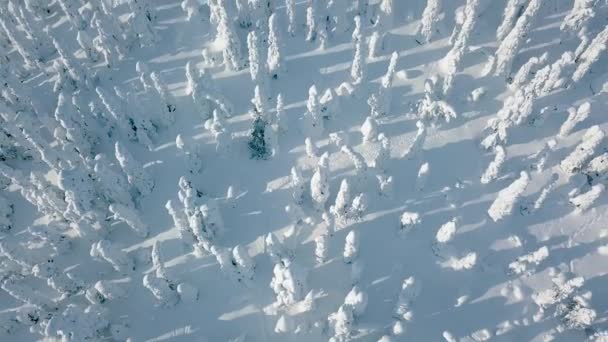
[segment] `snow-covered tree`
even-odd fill
[[[200,14],[200,7],[201,7],[200,3],[196,0],[183,0],[180,5],[182,9],[186,14],[186,17],[188,21],[192,21],[192,20],[197,18]]]
[[[521,15],[525,8],[525,0],[508,0],[505,8],[503,14],[503,18],[498,28],[496,33],[496,37],[498,41],[502,41],[509,33],[513,28],[517,20]]]
[[[159,122],[164,126],[167,127],[174,123],[175,119],[176,104],[175,100],[168,90],[165,83],[161,78],[159,74],[155,72],[151,72],[150,75],[155,93],[161,105]]]
[[[448,123],[451,119],[455,119],[457,116],[455,109],[445,101],[439,98],[436,93],[435,81],[432,79],[425,80],[425,89],[424,98],[419,101],[418,106],[418,115],[420,120],[430,121],[434,123],[440,120],[444,120]]]
[[[559,137],[565,137],[569,135],[576,125],[583,121],[587,119],[591,111],[591,106],[590,102],[584,102],[577,108],[573,107],[569,107],[567,111],[568,113],[568,117],[561,127],[560,126]]]
[[[331,213],[335,216],[338,221],[344,221],[348,216],[350,212],[351,206],[351,200],[350,187],[347,179],[343,179],[340,185],[339,191],[338,191],[334,205],[330,209]]]
[[[424,162],[419,169],[416,181],[416,189],[417,191],[421,191],[425,188],[428,178],[430,172],[430,168],[428,162]]]
[[[593,18],[595,17],[596,13],[594,9],[598,2],[597,0],[574,0],[573,6],[571,10],[566,16],[560,25],[560,29],[562,32],[566,32],[570,34],[576,34],[582,30],[586,28],[587,23]]]
[[[539,70],[541,66],[545,64],[548,57],[548,55],[545,51],[540,57],[533,56],[525,63],[524,63],[513,77],[511,83],[511,87],[516,89],[520,87],[530,80],[531,76],[535,74]]]
[[[420,23],[417,29],[418,34],[422,36],[427,43],[431,41],[435,35],[437,30],[437,25],[440,20],[440,16],[442,9],[442,0],[428,0],[425,8],[422,14],[422,18]]]
[[[570,174],[581,171],[586,163],[592,158],[595,153],[595,151],[605,138],[605,133],[596,125],[587,130],[581,140],[582,142],[560,163],[560,167],[567,173]]]
[[[234,24],[231,18],[228,14],[225,6],[222,0],[222,4],[219,8],[219,13],[220,15],[217,27],[217,32],[216,43],[221,46],[225,66],[227,70],[234,71],[240,70],[243,66],[243,63],[241,55],[241,42],[235,29]]]
[[[356,318],[364,313],[368,303],[368,298],[366,293],[362,291],[359,287],[355,285],[349,292],[345,298],[343,305],[351,308],[354,317]]]
[[[333,331],[333,337],[329,340],[332,342],[345,342],[350,340],[354,332],[354,316],[352,310],[350,306],[341,305],[336,312],[330,314],[328,317],[329,324]]]
[[[577,59],[578,65],[572,76],[572,81],[577,82],[581,80],[589,71],[592,65],[598,61],[604,54],[605,57],[605,52],[608,48],[608,27],[605,27],[602,31],[598,33],[585,50],[581,54]]]
[[[274,265],[273,276],[270,286],[276,295],[276,306],[289,306],[303,299],[306,293],[307,281],[307,275],[304,269],[300,266],[288,259],[283,259]]]
[[[151,193],[154,188],[155,184],[154,180],[151,177],[144,169],[142,164],[134,158],[130,152],[118,141],[115,144],[115,156],[125,174],[127,175],[128,181],[138,192],[141,196],[145,196]]]
[[[423,148],[424,142],[425,144],[427,134],[426,125],[421,121],[417,121],[416,124],[417,128],[417,132],[410,146],[404,153],[401,157],[410,159],[415,158],[420,152]]]
[[[350,74],[354,84],[360,84],[366,79],[367,71],[367,67],[365,59],[368,54],[366,50],[367,46],[366,47],[364,36],[360,33],[356,39],[354,45],[354,54],[353,61],[351,65]]]
[[[166,279],[159,277],[154,273],[147,273],[143,278],[143,286],[148,289],[157,300],[159,306],[166,307],[171,307],[175,305],[179,300],[179,296],[176,290],[170,284]]]
[[[382,172],[386,172],[387,165],[390,159],[390,155],[391,147],[390,140],[382,132],[378,136],[378,140],[380,143],[380,149],[374,160],[373,165],[376,169]]]
[[[93,39],[89,36],[87,32],[83,30],[79,30],[77,34],[77,41],[79,45],[85,54],[85,55],[91,62],[95,63],[100,59],[99,53],[96,48],[94,44]]]
[[[131,44],[136,44],[142,47],[151,46],[157,39],[153,25],[155,20],[152,13],[150,12],[150,8],[144,0],[128,0],[127,2],[130,12],[127,19],[130,29],[130,35],[132,36],[132,40]]]
[[[498,177],[500,171],[503,165],[506,160],[506,153],[505,149],[501,146],[495,146],[495,156],[493,161],[489,164],[487,168],[484,172],[481,177],[481,184],[487,184],[494,180]]]
[[[310,186],[311,196],[313,200],[314,206],[319,210],[323,210],[324,206],[330,195],[329,188],[329,155],[326,151],[326,153],[322,155],[318,162],[315,172],[312,177],[310,182]]]
[[[530,182],[530,176],[524,171],[522,171],[519,178],[498,193],[497,197],[488,210],[488,213],[494,222],[496,222],[504,219],[512,213],[515,206]]]
[[[269,28],[268,41],[267,64],[268,70],[271,77],[275,79],[279,77],[279,75],[285,71],[285,64],[283,60],[282,51],[282,44],[280,32],[279,33],[277,14],[273,13],[269,18],[269,22],[268,24]]]
[[[119,203],[115,203],[110,205],[108,209],[112,213],[115,220],[121,221],[127,224],[135,233],[141,237],[147,237],[149,233],[149,229],[147,225],[141,219],[139,214],[136,210],[132,208]]]
[[[592,186],[590,190],[577,196],[570,198],[569,201],[571,203],[576,207],[576,211],[580,213],[585,211],[590,208],[593,204],[600,196],[605,190],[605,186],[601,183]]]
[[[131,271],[135,269],[134,262],[133,258],[128,255],[121,249],[117,246],[113,244],[108,240],[101,240],[91,245],[90,256],[98,259],[103,260],[111,264],[116,271],[126,273]]]
[[[315,252],[316,262],[320,264],[324,263],[327,260],[329,252],[328,249],[328,234],[325,234],[325,233],[318,236],[314,239],[315,245]]]
[[[381,84],[377,92],[372,94],[369,98],[367,102],[371,110],[371,114],[373,117],[382,116],[390,113],[390,106],[392,98],[392,85],[396,69],[396,65],[398,58],[398,52],[392,52],[387,71],[381,80]]]
[[[364,143],[368,143],[376,140],[377,135],[377,131],[378,129],[376,120],[372,117],[368,116],[361,127],[360,130],[363,136],[363,139]]]
[[[534,20],[543,2],[539,0],[530,0],[523,13],[518,18],[512,30],[504,38],[498,48],[495,55],[495,66],[494,70],[496,75],[510,75],[512,70],[512,63],[533,23]]]
[[[412,305],[420,293],[421,289],[419,282],[415,278],[411,276],[403,280],[396,304],[393,313],[393,317],[399,320],[404,321],[411,321],[413,317]]]
[[[318,27],[317,19],[318,21],[316,10],[316,1],[312,0],[314,1],[309,2],[308,6],[306,9],[306,41],[311,42],[317,40],[317,25]]]
[[[252,280],[254,276],[255,268],[256,267],[255,263],[249,255],[247,250],[241,245],[236,245],[232,251],[233,259],[237,269],[237,273],[242,281]]]
[[[123,174],[118,172],[113,169],[107,157],[101,153],[95,156],[93,169],[95,173],[95,178],[98,182],[100,187],[100,191],[104,196],[107,202],[112,203],[120,203],[126,206],[132,207],[133,203],[131,195],[129,192],[128,182],[126,178]]]
[[[359,249],[360,241],[359,233],[355,230],[351,230],[347,235],[345,239],[345,242],[343,254],[344,262],[348,264],[352,263],[357,257],[359,253]]]

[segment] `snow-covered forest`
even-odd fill
[[[608,341],[608,130],[608,0],[0,0],[0,341],[156,341],[332,341]]]

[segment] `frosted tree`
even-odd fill
[[[601,183],[592,186],[590,190],[577,196],[569,198],[569,202],[575,206],[577,212],[581,213],[589,209],[598,198],[602,195],[605,190],[605,186]]]
[[[290,36],[294,37],[296,33],[297,29],[296,16],[296,5],[295,0],[286,0],[285,3],[286,13],[288,21],[287,32],[288,32]]]
[[[279,32],[277,14],[273,13],[269,18],[268,50],[267,55],[267,65],[269,73],[272,78],[277,79],[279,75],[285,72],[285,64],[283,60],[282,51],[282,46],[281,37]]]
[[[227,101],[220,91],[214,84],[210,76],[205,69],[199,70],[193,63],[189,62],[186,65],[186,73],[187,83],[186,94],[192,97],[193,101],[200,111],[204,119],[210,118],[213,109],[218,109],[223,112],[226,116],[230,116],[233,112],[231,104]]]
[[[233,24],[232,20],[228,14],[224,5],[219,6],[220,17],[217,28],[218,32],[216,38],[216,42],[222,46],[222,52],[225,66],[227,70],[234,71],[240,70],[243,66],[243,63],[241,55],[241,43]]]
[[[171,217],[173,221],[174,226],[178,231],[179,236],[181,241],[187,246],[192,246],[196,249],[196,237],[190,229],[188,218],[184,212],[183,208],[179,207],[174,201],[168,200],[165,205],[167,211]]]
[[[590,102],[586,101],[577,108],[573,107],[569,107],[567,110],[568,114],[566,121],[561,125],[558,137],[565,137],[569,135],[572,130],[576,127],[576,125],[582,122],[588,118],[591,111],[591,106]]]
[[[581,171],[585,165],[593,156],[596,150],[604,140],[606,134],[596,125],[587,130],[581,140],[582,141],[565,159],[561,161],[560,166],[566,173],[571,174]]]
[[[455,74],[460,70],[460,63],[468,47],[470,37],[477,19],[480,5],[480,0],[468,0],[464,8],[465,16],[464,20],[456,37],[452,48],[445,57],[442,62],[446,70],[446,74],[444,78],[443,89],[443,93],[447,94],[451,91]]]
[[[176,138],[176,145],[177,149],[181,151],[185,156],[187,163],[189,171],[192,174],[199,173],[202,169],[202,159],[201,154],[199,150],[199,145],[195,142],[191,141],[185,142],[181,135],[177,135]]]
[[[283,97],[281,93],[279,93],[276,98],[275,120],[280,132],[285,133],[289,132],[288,131],[288,119],[285,112],[284,106],[284,102]]]
[[[253,30],[248,33],[247,38],[248,53],[249,65],[249,70],[251,78],[254,84],[259,85],[265,85],[264,65],[260,62],[260,45],[257,31]]]
[[[327,260],[329,252],[328,249],[328,236],[325,232],[314,239],[315,245],[315,252],[314,252],[316,259],[317,264],[322,264]]]
[[[180,5],[182,9],[186,14],[187,21],[191,21],[199,16],[200,12],[200,5],[198,1],[196,0],[183,0]]]
[[[529,31],[543,1],[538,0],[531,0],[524,11],[518,19],[513,28],[500,44],[495,55],[495,67],[494,69],[495,75],[509,75],[511,72],[513,60],[519,51],[525,37]]]
[[[425,8],[422,14],[422,18],[420,23],[417,29],[418,34],[422,36],[427,43],[430,42],[436,33],[437,29],[437,25],[440,20],[440,14],[442,10],[442,0],[428,0]]]
[[[330,212],[335,216],[338,221],[344,221],[348,216],[350,212],[351,202],[350,186],[347,180],[343,179],[340,185],[339,191],[338,191],[334,205],[330,208]]]
[[[333,331],[333,337],[330,338],[329,342],[345,342],[350,340],[354,332],[354,318],[352,310],[350,306],[341,305],[336,312],[330,314],[328,317],[329,324]]]
[[[85,28],[86,22],[82,18],[79,12],[78,13],[78,8],[80,5],[78,1],[66,0],[57,0],[58,3],[61,9],[64,13],[68,21],[72,26],[75,30],[79,30]]]
[[[115,220],[121,221],[127,224],[138,236],[143,237],[147,237],[149,233],[149,229],[147,225],[142,221],[139,215],[135,209],[126,206],[119,203],[115,203],[110,205],[108,209],[112,213]]]
[[[418,115],[420,120],[429,121],[434,123],[440,120],[443,120],[449,122],[457,117],[456,112],[452,106],[445,101],[439,98],[436,93],[434,80],[430,79],[425,81],[425,89],[424,98],[419,101],[417,111],[418,109]]]
[[[357,257],[359,253],[359,249],[360,241],[359,233],[355,230],[351,230],[347,235],[345,239],[345,242],[343,254],[344,262],[348,264],[352,263]]]
[[[412,305],[420,293],[421,288],[419,282],[415,278],[410,276],[403,281],[397,300],[393,313],[393,317],[401,321],[411,321],[413,318]]]
[[[481,184],[487,184],[491,182],[497,178],[501,169],[503,165],[506,160],[506,153],[505,149],[501,146],[495,146],[495,155],[494,159],[488,166],[484,172],[481,177]]]
[[[535,74],[539,70],[542,65],[546,63],[548,56],[546,52],[539,57],[534,56],[529,59],[526,63],[524,63],[513,77],[511,83],[511,87],[516,88],[520,87],[530,80],[531,76]]]
[[[290,186],[292,189],[292,198],[294,202],[299,205],[303,203],[304,199],[304,195],[307,187],[307,183],[297,166],[291,167],[290,180]]]
[[[256,265],[249,255],[247,250],[241,245],[236,245],[232,251],[233,259],[237,269],[237,273],[239,276],[239,281],[248,281],[253,279]]]
[[[133,44],[137,43],[140,47],[151,46],[157,39],[153,26],[153,17],[149,10],[149,8],[143,0],[128,0],[127,3],[130,10],[127,20],[129,24],[131,32],[130,33],[133,37]]]
[[[361,132],[363,136],[363,139],[364,143],[367,143],[375,141],[377,136],[377,131],[378,129],[376,120],[370,116],[368,116],[363,124],[360,129]]]
[[[572,34],[576,34],[585,28],[590,20],[595,17],[596,13],[594,8],[597,4],[598,0],[574,0],[573,6],[571,10],[566,16],[562,22],[560,26],[560,30],[567,33]]]
[[[69,272],[65,273],[61,271],[54,265],[54,259],[49,259],[50,261],[44,262],[34,265],[31,271],[35,277],[45,280],[49,287],[61,294],[62,298],[63,299],[76,294],[83,288],[82,282],[74,278],[74,276]]]
[[[424,163],[423,163],[419,169],[417,176],[416,182],[416,186],[415,186],[417,191],[423,191],[425,187],[429,176],[430,170],[429,164],[426,162]]]
[[[315,138],[319,137],[324,129],[324,125],[322,115],[320,110],[320,106],[318,93],[317,88],[314,84],[308,89],[308,99],[306,104],[307,110],[305,114],[306,127],[308,136]]]
[[[157,300],[159,306],[164,307],[171,307],[175,305],[179,300],[179,296],[176,290],[171,287],[170,283],[166,279],[158,277],[155,273],[148,273],[143,278],[143,286],[148,289]]]
[[[318,23],[317,22],[316,5],[316,1],[311,1],[308,6],[306,10],[306,41],[311,42],[317,40],[317,27]]]
[[[387,168],[387,165],[390,159],[391,145],[390,140],[382,133],[380,133],[377,138],[380,143],[380,149],[373,162],[373,167],[382,172],[385,172]]]
[[[73,98],[65,92],[61,92],[58,97],[57,105],[54,116],[63,130],[64,135],[67,142],[73,144],[73,146],[79,153],[83,157],[88,157],[91,153],[92,145],[96,143],[95,135],[86,127],[83,116],[81,116],[73,102]],[[59,140],[65,147],[66,145],[66,141]]]
[[[346,296],[343,305],[351,308],[354,317],[356,318],[362,315],[365,311],[367,307],[368,301],[368,297],[366,293],[362,291],[359,287],[355,285],[349,292]]]
[[[426,141],[427,132],[425,124],[421,121],[417,121],[416,124],[417,128],[417,132],[414,139],[411,144],[409,148],[405,151],[402,157],[411,159],[418,155],[422,149],[425,141]]]
[[[106,156],[102,154],[95,155],[93,170],[95,173],[95,178],[98,182],[100,187],[100,191],[109,203],[117,202],[127,206],[134,207],[131,195],[129,192],[128,182],[125,176],[112,168],[109,161]]]
[[[513,28],[518,18],[520,17],[524,10],[526,1],[524,0],[508,0],[505,8],[503,14],[503,18],[497,30],[496,35],[496,39],[501,42],[509,33]]]
[[[94,182],[88,173],[79,168],[74,168],[69,170],[61,170],[59,174],[59,188],[65,192],[65,200],[67,204],[67,208],[64,214],[68,218],[81,217],[86,215],[94,209],[94,204],[95,200],[98,196],[96,189],[94,187]]]
[[[151,177],[144,169],[142,164],[134,158],[131,154],[120,142],[115,142],[115,156],[120,166],[127,176],[129,184],[131,184],[138,192],[141,196],[145,196],[151,193],[154,188],[155,184],[154,180]]]
[[[272,129],[266,120],[258,116],[253,120],[252,127],[248,144],[250,153],[252,159],[266,159],[272,155],[272,148],[270,144],[270,139],[269,139]]]
[[[292,305],[304,298],[306,291],[307,283],[306,285],[307,276],[306,272],[298,265],[288,259],[283,259],[275,265],[273,271],[273,277],[270,286],[276,295],[276,300],[275,305],[279,307]]]
[[[161,105],[160,114],[160,122],[163,126],[167,127],[175,122],[175,117],[176,105],[175,100],[171,94],[168,90],[165,83],[161,78],[159,74],[155,72],[151,72],[150,75],[155,93]]]
[[[372,94],[369,98],[367,102],[370,107],[372,116],[375,117],[386,115],[390,113],[390,106],[392,98],[392,86],[396,69],[396,65],[398,58],[398,52],[392,52],[387,71],[381,80],[381,84],[377,92]]]
[[[488,214],[493,221],[497,222],[504,219],[511,214],[518,201],[526,189],[530,181],[529,175],[524,171],[522,171],[519,178],[498,193],[497,197],[488,210]]]
[[[310,186],[311,196],[313,200],[314,207],[318,210],[323,210],[325,204],[328,199],[330,195],[329,188],[329,182],[328,178],[329,174],[329,156],[327,152],[322,155],[318,162],[315,172],[312,177],[310,182]]]
[[[605,27],[602,31],[598,33],[585,50],[581,54],[578,58],[578,65],[572,76],[572,81],[577,82],[581,80],[589,71],[592,65],[598,61],[602,55],[605,55],[605,52],[608,48],[608,27]]]
[[[127,273],[135,269],[134,260],[121,249],[107,240],[101,240],[91,245],[90,256],[95,259],[103,260],[111,264],[114,269],[119,272]]]
[[[354,84],[361,84],[366,78],[367,72],[367,68],[365,59],[367,55],[366,48],[365,39],[361,33],[355,40],[354,51],[355,51],[352,64],[351,63],[350,75],[352,79]]]

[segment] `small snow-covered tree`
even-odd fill
[[[431,41],[435,35],[437,30],[437,25],[440,20],[440,16],[442,9],[442,0],[427,0],[427,4],[422,14],[422,18],[420,23],[417,29],[418,34],[422,36],[427,43]]]
[[[115,203],[110,205],[108,209],[113,215],[115,219],[123,222],[127,224],[135,233],[141,237],[147,237],[149,233],[149,229],[147,225],[142,221],[138,213],[133,208],[123,205],[119,203]]]
[[[509,33],[513,28],[513,27],[525,8],[525,0],[508,0],[505,8],[503,14],[503,18],[498,28],[496,33],[496,37],[497,41],[502,41]]]
[[[503,165],[506,160],[506,153],[505,149],[501,146],[495,146],[495,156],[493,161],[489,164],[487,168],[484,172],[481,177],[481,184],[487,184],[494,180],[498,177],[500,171]]]
[[[376,140],[377,134],[377,124],[376,120],[372,117],[368,116],[363,124],[360,129],[361,132],[363,136],[363,139],[364,143],[368,143]]]
[[[112,265],[112,266],[116,271],[126,273],[131,271],[135,269],[134,260],[121,249],[107,240],[101,240],[91,245],[90,254],[91,257],[104,260]]]
[[[495,222],[505,219],[509,215],[511,214],[515,206],[530,182],[530,178],[527,172],[522,171],[519,178],[498,193],[498,195],[488,210],[489,217]]]
[[[288,306],[296,303],[304,298],[306,291],[307,284],[306,283],[307,274],[300,266],[288,259],[283,259],[275,265],[273,271],[273,277],[270,286],[276,294],[276,306]]]
[[[150,72],[150,78],[152,81],[156,96],[158,96],[158,99],[161,105],[159,122],[166,127],[170,126],[175,121],[175,117],[176,105],[175,100],[168,90],[165,83],[161,78],[159,74],[155,72]]]
[[[526,63],[524,63],[513,77],[511,83],[511,87],[516,88],[520,87],[530,80],[530,77],[535,74],[546,61],[549,55],[545,52],[539,57],[534,56],[529,59]]]
[[[560,166],[566,173],[571,174],[581,171],[586,163],[590,160],[595,153],[595,151],[605,138],[605,132],[596,125],[587,130],[582,138],[582,142],[560,163]]]
[[[171,307],[175,305],[179,300],[179,296],[176,290],[170,284],[166,279],[158,277],[155,273],[148,273],[143,278],[143,286],[148,289],[157,300],[159,306],[166,307]]]
[[[113,169],[105,155],[101,154],[95,155],[94,164],[95,179],[98,181],[100,187],[100,191],[104,196],[107,202],[112,203],[120,203],[126,206],[133,207],[133,201],[130,193],[129,192],[128,182],[126,178],[123,174],[118,172]]]
[[[89,36],[87,32],[83,30],[79,30],[77,34],[77,41],[79,45],[85,54],[85,55],[91,62],[96,63],[99,59],[99,53],[96,48],[94,44],[93,39]]]
[[[183,0],[180,5],[182,9],[186,14],[187,21],[191,21],[196,18],[200,15],[200,5],[198,1],[196,0]]]
[[[312,42],[316,40],[317,36],[317,22],[316,3],[315,1],[311,1],[306,9],[306,41]]]
[[[403,280],[396,304],[393,313],[393,317],[399,320],[404,321],[411,321],[413,317],[412,305],[416,299],[419,295],[421,289],[420,284],[415,278],[411,276]]]
[[[394,77],[396,70],[396,65],[398,58],[398,52],[393,52],[390,59],[386,74],[385,74],[381,80],[381,84],[377,92],[372,94],[369,98],[367,102],[370,107],[372,116],[374,117],[386,115],[390,112],[390,106],[392,98],[392,86]]]
[[[247,250],[241,245],[236,245],[232,251],[233,259],[237,269],[237,273],[242,281],[247,281],[253,279],[256,265],[249,255]]]
[[[345,298],[344,302],[344,306],[349,306],[351,309],[355,318],[362,315],[367,307],[368,301],[368,297],[366,293],[362,291],[359,287],[355,285],[349,292]]]
[[[319,265],[323,263],[327,260],[329,252],[328,249],[328,235],[324,233],[315,238],[314,240],[315,244],[315,252],[316,261]]]
[[[521,46],[525,37],[529,31],[536,16],[543,2],[539,0],[530,0],[524,11],[517,20],[513,28],[502,41],[497,50],[495,56],[495,75],[510,75],[513,61]]]
[[[569,135],[576,125],[583,121],[587,119],[591,111],[591,102],[586,101],[577,108],[573,107],[569,107],[567,111],[568,113],[568,117],[561,127],[560,126],[559,137],[565,137]]]
[[[596,13],[594,9],[598,2],[597,0],[574,0],[573,6],[571,10],[566,16],[560,25],[560,29],[562,32],[566,32],[570,34],[576,34],[585,28],[587,24],[591,19],[595,17]]]
[[[282,45],[280,31],[279,33],[277,14],[273,13],[269,18],[269,22],[268,24],[269,28],[268,41],[267,64],[268,69],[269,73],[272,78],[277,79],[281,73],[285,72],[285,64],[283,60],[282,51]]]
[[[350,187],[347,179],[343,179],[340,185],[339,191],[338,191],[334,205],[330,209],[331,213],[340,221],[344,221],[348,216],[350,212],[351,206],[351,200]]]
[[[355,230],[351,230],[347,235],[345,241],[344,250],[343,252],[344,262],[348,264],[352,263],[357,257],[359,253],[359,249],[360,241],[359,233]]]
[[[129,182],[138,192],[141,196],[145,196],[151,193],[154,188],[155,182],[151,177],[144,169],[142,164],[134,158],[131,154],[118,140],[115,144],[115,156],[120,166],[127,176]]]
[[[416,183],[416,189],[417,191],[421,191],[425,188],[428,178],[430,172],[430,168],[428,162],[424,162],[419,169],[417,176]]]
[[[418,115],[420,120],[430,121],[434,123],[442,119],[448,122],[457,117],[456,112],[452,106],[437,96],[435,88],[435,82],[432,78],[425,81],[425,92],[424,98],[419,101],[418,106]]]
[[[577,59],[578,65],[572,76],[572,81],[577,82],[581,80],[589,71],[592,65],[598,61],[604,54],[605,57],[605,52],[608,48],[608,27],[605,27],[602,31],[598,33],[585,50],[581,54]]]
[[[418,213],[414,212],[408,212],[406,211],[401,215],[400,220],[400,227],[399,232],[405,234],[409,233],[411,231],[417,226],[421,223],[420,215]]]
[[[423,148],[424,142],[425,144],[427,134],[426,125],[421,121],[417,121],[416,124],[417,128],[417,132],[410,146],[409,146],[401,157],[411,159],[416,157],[420,152]]]
[[[354,45],[354,54],[353,61],[351,65],[350,74],[354,84],[360,84],[366,79],[367,71],[367,67],[365,59],[367,56],[365,40],[361,32],[356,39]]]
[[[333,336],[330,340],[330,342],[345,342],[350,340],[354,332],[354,318],[352,310],[350,306],[341,305],[336,312],[332,313],[328,316],[329,325],[333,330]]]
[[[296,17],[296,7],[295,0],[286,0],[285,3],[286,13],[288,20],[287,32],[293,37],[296,33],[297,28]]]
[[[231,71],[235,71],[239,70],[243,67],[243,63],[241,55],[241,43],[231,18],[228,14],[224,4],[218,7],[220,16],[217,28],[218,32],[216,39],[216,43],[221,45],[225,68]]]
[[[310,184],[311,197],[312,197],[314,205],[318,210],[323,210],[324,206],[330,195],[329,186],[329,182],[328,178],[329,174],[329,155],[326,151],[325,155],[324,153],[319,160],[316,170],[311,179]]]
[[[602,183],[592,186],[590,190],[575,197],[570,198],[569,201],[571,203],[576,207],[576,211],[580,213],[585,211],[590,208],[593,204],[600,196],[605,190],[605,186]]]

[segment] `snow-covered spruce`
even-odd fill
[[[134,158],[131,154],[118,140],[115,144],[115,156],[121,168],[127,176],[129,182],[141,196],[145,196],[151,193],[155,185],[154,181],[148,173],[144,169],[142,164]]]
[[[605,137],[605,133],[596,125],[588,129],[582,137],[582,141],[565,159],[561,161],[560,166],[562,170],[569,174],[580,172],[588,161],[592,158],[595,153],[596,148],[601,144]]]
[[[351,230],[347,235],[345,239],[345,242],[343,254],[344,262],[348,264],[352,263],[357,257],[359,253],[359,249],[360,241],[359,233],[355,230]]]
[[[506,153],[505,149],[501,146],[497,146],[493,149],[495,149],[495,153],[494,160],[489,164],[487,168],[482,175],[480,182],[483,184],[487,184],[491,182],[497,178],[502,167],[505,162],[506,158]]]
[[[323,210],[326,202],[330,196],[328,175],[329,177],[329,156],[327,152],[319,159],[318,164],[314,173],[310,181],[310,191],[314,206],[319,210]]]
[[[134,260],[121,249],[107,240],[101,240],[91,245],[90,256],[98,259],[103,260],[111,264],[114,269],[119,272],[126,273],[131,271],[135,268],[134,264]]]
[[[559,137],[565,137],[569,135],[575,127],[578,124],[582,122],[587,119],[591,111],[591,106],[590,102],[584,102],[577,108],[573,107],[569,107],[567,111],[568,112],[568,116],[566,120],[560,128],[559,133]]]
[[[537,250],[528,254],[518,257],[516,261],[511,262],[508,266],[510,272],[517,275],[521,274],[529,270],[530,265],[539,265],[543,261],[549,256],[549,250],[545,245]]]
[[[440,14],[442,10],[442,0],[427,0],[427,4],[422,14],[422,18],[419,25],[417,29],[418,34],[420,34],[426,43],[430,42],[436,34],[437,30],[437,25],[440,20]]]
[[[497,197],[488,210],[488,214],[493,221],[496,222],[504,219],[512,213],[515,206],[530,182],[530,178],[527,172],[523,171],[520,174],[519,178],[498,193]]]
[[[605,186],[602,184],[597,184],[592,186],[590,190],[575,197],[570,198],[569,201],[571,203],[575,206],[577,212],[581,213],[589,209],[594,203],[603,193],[605,190]]]

